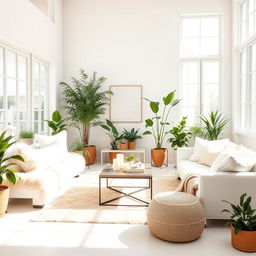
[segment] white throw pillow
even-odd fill
[[[41,148],[52,145],[57,145],[60,149],[60,150],[64,157],[65,156],[68,154],[67,145],[67,131],[64,130],[57,134],[52,136],[42,135],[36,135],[36,139],[38,143]]]
[[[227,150],[220,154],[216,159],[212,165],[211,170],[211,171],[220,172],[230,172],[228,171],[235,172],[247,172],[251,171],[254,166],[256,162],[256,160],[255,156],[253,156],[245,152],[243,147],[238,147],[240,148],[235,148]]]
[[[193,153],[188,160],[198,162],[201,158],[207,152],[219,153],[224,150],[226,145],[229,141],[230,140],[226,139],[211,141],[205,140],[198,137],[196,137],[195,140],[195,144],[194,148]],[[209,159],[212,159],[212,156],[209,156]],[[217,157],[216,155],[215,157]],[[203,162],[203,159],[202,160]]]

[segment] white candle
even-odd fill
[[[113,159],[113,170],[120,170],[120,160],[118,159]]]
[[[118,159],[120,164],[124,163],[124,154],[117,154],[116,159]]]

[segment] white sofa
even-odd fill
[[[74,177],[79,176],[85,167],[85,160],[81,154],[68,152],[66,140],[67,136],[66,131],[65,131],[53,136],[38,135],[38,144],[29,146],[23,143],[18,143],[13,146],[7,154],[13,155],[17,154],[22,155],[26,162],[17,161],[15,167],[17,171],[16,176],[20,177],[15,185],[11,185],[7,180],[5,183],[10,186],[10,198],[27,198],[32,199],[33,208],[41,208],[46,204],[52,201],[62,191],[68,188],[71,184]]]
[[[235,203],[239,203],[239,199],[242,194],[246,192],[247,194],[252,196],[252,204],[255,209],[256,207],[256,171],[244,172],[210,172],[210,167],[189,160],[189,159],[193,152],[193,148],[189,147],[182,148],[178,148],[177,153],[177,168],[179,177],[182,179],[188,174],[199,174],[199,188],[197,194],[203,206],[205,211],[206,219],[227,219],[229,215],[225,213],[221,213],[221,210],[228,207],[227,205],[222,202],[222,200],[227,200]]]

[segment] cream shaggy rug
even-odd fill
[[[147,214],[147,207],[121,206],[99,206],[99,200],[98,196],[99,192],[98,185],[98,178],[99,172],[87,171],[87,173],[74,180],[74,184],[66,191],[50,204],[40,211],[38,215],[32,219],[32,221],[43,222],[74,222],[91,223],[126,224],[146,224]],[[175,175],[167,174],[160,174],[153,170],[153,194],[165,191],[175,190],[179,182]],[[114,180],[110,185],[146,185],[147,180]],[[102,200],[104,201],[118,196],[121,194],[104,187],[104,181],[102,187]],[[135,194],[133,195],[149,202],[149,189]],[[128,204],[139,203],[129,199],[123,198],[115,201],[113,203]],[[123,192],[130,192],[134,190],[127,189]]]

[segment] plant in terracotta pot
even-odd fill
[[[187,117],[182,117],[181,121],[180,121],[174,126],[172,128],[168,133],[171,134],[171,137],[167,140],[171,145],[174,151],[174,164],[176,167],[177,163],[177,148],[182,147],[186,147],[188,146],[188,142],[192,134],[188,129],[186,126],[186,123]]]
[[[74,152],[79,154],[83,156],[84,156],[85,160],[86,160],[87,155],[89,158],[89,153],[86,149],[85,145],[82,141],[78,140],[76,140],[70,149],[71,152]]]
[[[136,141],[137,139],[141,139],[142,137],[142,136],[138,134],[139,130],[140,129],[135,130],[133,127],[130,131],[128,131],[125,129],[124,128],[123,133],[124,139],[128,141],[128,149],[131,150],[136,149]]]
[[[101,127],[107,131],[106,134],[110,137],[111,143],[110,141],[111,149],[114,150],[118,150],[118,147],[119,143],[123,138],[123,134],[119,134],[118,130],[117,129],[114,125],[110,120],[106,119],[106,123],[101,125]],[[117,152],[109,152],[110,161],[113,162],[113,159],[116,158]]]
[[[33,144],[34,134],[34,132],[30,130],[21,130],[19,133],[19,140],[24,143],[29,145]]]
[[[163,164],[165,159],[166,153],[166,148],[163,148],[163,144],[164,144],[167,133],[166,132],[167,127],[170,126],[169,117],[171,109],[175,106],[180,102],[180,99],[174,99],[175,95],[175,91],[171,91],[165,98],[164,96],[162,100],[163,106],[162,113],[158,113],[160,112],[160,102],[157,102],[146,99],[149,102],[151,111],[152,111],[154,116],[151,118],[145,120],[146,128],[150,128],[142,134],[145,135],[152,135],[155,141],[155,148],[151,150],[151,154],[153,162],[156,167],[161,167]]]
[[[15,184],[17,179],[14,173],[16,171],[10,167],[17,164],[13,163],[12,164],[12,160],[16,160],[23,161],[25,160],[19,155],[6,156],[6,152],[12,145],[16,143],[16,141],[12,141],[14,137],[12,136],[6,136],[6,131],[4,131],[0,136],[0,216],[4,215],[7,209],[9,198],[9,186],[7,185],[2,185],[4,181],[4,176],[11,184]]]
[[[48,125],[52,130],[52,135],[55,135],[61,132],[62,131],[67,129],[67,125],[65,123],[66,119],[63,119],[59,111],[57,110],[52,113],[52,120],[45,120],[45,123],[46,121]]]
[[[84,69],[81,69],[80,72],[81,78],[77,79],[73,77],[72,79],[73,87],[64,82],[59,83],[63,87],[64,99],[64,106],[67,116],[67,120],[70,121],[72,126],[76,127],[79,131],[81,137],[81,141],[85,144],[86,149],[89,153],[89,155],[85,156],[87,164],[90,165],[94,163],[96,158],[96,149],[95,145],[89,145],[90,133],[90,128],[102,124],[101,120],[101,116],[105,113],[106,107],[109,103],[109,96],[114,93],[109,90],[102,90],[102,86],[106,79],[105,77],[97,77],[97,73],[95,71],[90,79]]]
[[[231,242],[233,247],[239,250],[247,252],[256,252],[256,209],[252,209],[251,204],[252,199],[250,195],[248,198],[246,193],[241,195],[239,205],[233,204],[225,200],[222,201],[231,205],[231,209],[224,209],[222,212],[230,213],[230,217],[226,224],[231,226]]]
[[[122,140],[119,144],[119,149],[122,150],[127,150],[127,143],[123,141]]]

